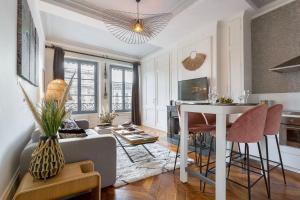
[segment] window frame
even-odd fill
[[[111,64],[110,67],[110,78],[109,82],[110,86],[110,95],[109,93],[110,99],[109,105],[110,107],[110,112],[114,111],[112,109],[112,70],[114,69],[118,69],[122,70],[123,87],[122,88],[122,97],[123,103],[122,107],[125,108],[125,72],[126,70],[130,71],[131,70],[133,74],[133,69],[130,67],[118,65]],[[132,112],[132,106],[131,104],[131,109],[129,109],[115,110],[115,112],[119,113]],[[132,99],[132,94],[131,97]]]
[[[77,88],[77,93],[78,111],[72,111],[72,114],[89,114],[98,113],[98,64],[97,62],[84,60],[73,58],[66,58],[65,57],[64,62],[70,61],[71,62],[76,62],[77,64],[77,75],[78,79]],[[82,111],[81,100],[81,65],[84,64],[93,64],[95,68],[94,71],[95,72],[94,77],[94,85],[95,91],[94,95],[95,103],[95,110],[89,111]]]

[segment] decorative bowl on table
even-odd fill
[[[235,105],[235,103],[233,103],[233,99],[224,97],[222,97],[217,100],[217,104],[228,105]]]

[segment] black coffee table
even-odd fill
[[[109,126],[105,127],[95,127],[95,131],[99,134],[112,134],[120,145],[116,147],[121,147],[124,151],[131,162],[133,163],[135,162],[132,158],[128,151],[127,152],[126,147],[130,147],[141,146],[148,152],[148,154],[155,158],[155,157],[145,145],[145,144],[154,143],[158,140],[158,137],[149,135],[150,134],[145,134],[142,130],[135,128],[135,130],[129,129],[131,127],[127,128],[120,128]],[[120,139],[121,138],[125,143],[127,144],[123,144]]]

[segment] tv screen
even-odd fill
[[[203,78],[192,79],[188,80],[183,80],[178,82],[178,100],[185,101],[198,101],[207,100],[208,98],[208,81],[207,77],[203,77]]]

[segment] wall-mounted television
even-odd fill
[[[178,81],[178,100],[185,101],[200,101],[207,100],[208,98],[208,81],[207,77],[201,77],[203,78],[199,78],[187,80]]]

